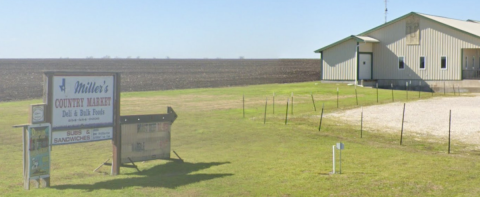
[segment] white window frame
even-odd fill
[[[419,69],[421,70],[425,70],[426,68],[426,57],[424,56],[420,56]],[[423,64],[424,68],[421,68],[421,59],[422,57],[424,61],[424,66]]]
[[[398,57],[397,66],[398,70],[405,70],[406,65],[405,64],[405,57],[404,56],[400,56]],[[403,68],[400,68],[400,58],[402,58],[403,64]]]
[[[448,68],[448,57],[446,56],[441,56],[440,65],[441,70],[447,70]],[[445,58],[445,68],[442,68],[442,64],[441,66],[442,62],[442,58]]]

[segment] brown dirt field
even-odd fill
[[[274,83],[288,83],[320,80],[320,59],[217,59],[213,60],[203,59],[0,59],[0,101],[18,100],[42,97],[43,71],[80,71],[97,72],[104,71],[121,73],[121,85],[122,91],[143,91],[200,88],[237,86]]]

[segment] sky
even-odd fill
[[[34,1],[0,0],[0,58],[101,58],[107,56],[114,58],[155,58],[160,59],[169,58],[224,59],[297,58],[319,58],[313,51],[351,35],[358,34],[385,23],[385,0],[344,1],[308,0],[160,0],[155,1],[141,0],[84,0],[80,1],[50,0]],[[423,0],[389,0],[387,4],[388,10],[387,19],[392,20],[413,11],[428,14],[463,20],[472,19],[480,20],[480,4],[478,0],[455,1]]]

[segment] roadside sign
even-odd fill
[[[336,146],[337,149],[342,150],[344,149],[344,144],[342,143],[337,143]]]
[[[45,123],[41,124],[36,124],[28,126],[27,139],[27,145],[28,149],[27,154],[28,154],[27,159],[27,169],[28,181],[32,179],[36,180],[50,177],[50,154],[51,146],[50,142],[51,136],[51,127],[49,123]]]

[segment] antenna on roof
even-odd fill
[[[385,23],[387,23],[387,11],[388,13],[387,4],[387,0],[385,0]]]

